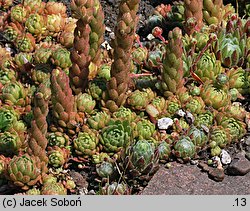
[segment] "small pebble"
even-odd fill
[[[226,150],[222,149],[221,154],[221,160],[222,164],[226,165],[231,163],[232,160],[229,154]]]
[[[170,118],[167,117],[165,118],[158,119],[157,125],[159,129],[163,130],[167,130],[169,127],[173,125],[173,120]]]
[[[187,114],[181,109],[180,109],[175,113],[181,117],[183,117]]]
[[[190,163],[192,165],[197,165],[198,164],[198,160],[191,160]]]

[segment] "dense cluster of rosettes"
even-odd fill
[[[113,39],[111,44],[112,50],[104,48],[104,14],[99,0],[71,0],[72,17],[68,17],[64,3],[51,1],[45,3],[41,0],[24,0],[17,4],[11,0],[0,0],[0,31],[2,38],[0,49],[0,185],[8,187],[6,191],[16,192],[19,187],[23,190],[22,194],[65,194],[79,191],[67,170],[76,169],[90,170],[95,177],[92,187],[98,182],[99,194],[132,194],[133,189],[148,181],[157,170],[160,162],[165,163],[177,159],[182,162],[188,162],[192,159],[198,159],[200,152],[207,151],[209,157],[220,156],[221,150],[233,143],[237,143],[245,135],[248,128],[246,121],[250,115],[241,104],[250,93],[250,31],[249,4],[244,5],[245,16],[240,18],[231,4],[224,5],[222,0],[192,0],[176,1],[169,5],[159,5],[149,19],[153,27],[151,39],[141,43],[136,32],[138,18],[137,13],[140,0],[121,0]],[[163,37],[164,27],[168,28],[169,21],[177,24]]]

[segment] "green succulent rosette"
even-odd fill
[[[29,187],[35,185],[41,178],[41,170],[40,163],[36,157],[30,156],[27,154],[23,154],[25,155],[18,156],[14,156],[10,161],[8,167],[8,176],[9,178],[15,185],[20,187],[25,190],[29,189]]]
[[[111,116],[107,113],[103,111],[99,111],[101,112],[98,112],[92,116],[87,119],[87,123],[92,129],[99,130],[103,128],[107,125],[111,118]]]
[[[73,141],[73,147],[75,151],[75,153],[79,156],[83,156],[83,157],[87,156],[91,156],[95,154],[98,150],[98,146],[99,140],[97,136],[93,131],[89,130],[88,130],[84,132],[80,132],[77,137]]]
[[[27,95],[27,92],[24,87],[20,82],[16,81],[6,84],[2,89],[2,93],[1,98],[4,102],[8,103],[7,102],[12,105],[16,105],[23,106],[25,105],[25,99]]]
[[[12,127],[13,127],[13,124],[19,119],[19,115],[15,112],[16,111],[8,107],[3,107],[1,108],[0,109],[0,132],[2,132],[6,131]]]
[[[212,126],[214,122],[214,112],[208,110],[206,111],[205,111],[197,115],[195,119],[194,124],[196,127],[201,128],[203,126],[208,127],[208,128]]]
[[[113,182],[110,184],[107,182],[104,187],[103,186],[100,190],[100,195],[131,195],[131,190],[127,184],[123,182],[121,183]]]
[[[70,52],[65,48],[59,47],[53,51],[51,57],[51,62],[55,65],[63,69],[65,69],[71,67],[72,63],[70,57]]]
[[[111,79],[111,75],[110,70],[111,72],[111,66],[108,64],[102,64],[100,68],[99,69],[97,74],[98,78],[100,78],[104,79],[108,81]]]
[[[35,14],[30,14],[25,22],[25,26],[29,32],[33,35],[38,36],[40,36],[45,33],[46,30],[44,18],[43,16],[38,14],[39,13],[33,13]]]
[[[146,112],[152,117],[156,117],[160,115],[164,110],[166,105],[166,102],[164,98],[159,96],[157,96],[157,97],[153,99],[151,103],[146,106]]]
[[[131,94],[128,98],[127,101],[128,105],[132,108],[136,110],[144,110],[149,103],[154,99],[155,95],[155,93],[149,88],[145,89],[141,90],[143,91],[137,90],[136,90],[133,92]]]
[[[17,38],[21,33],[17,26],[13,23],[14,24],[10,24],[4,28],[3,35],[9,42],[15,42]]]
[[[67,161],[69,156],[70,152],[69,150],[65,148],[61,148],[57,146],[52,146],[54,147],[48,147],[48,163],[52,166],[56,168],[62,167]]]
[[[240,92],[238,93],[244,94],[249,93],[250,87],[250,82],[247,77],[248,77],[248,73],[241,67],[236,67],[238,68],[233,68],[229,69],[226,73],[229,79],[229,88],[231,89],[235,88]]]
[[[221,126],[213,126],[210,131],[209,138],[209,145],[212,149],[216,147],[217,146],[219,146],[221,149],[224,148],[231,143],[231,138],[229,129],[225,128]]]
[[[204,109],[205,108],[205,104],[201,97],[195,96],[189,99],[191,100],[189,101],[185,104],[185,109],[189,111],[193,114],[197,114],[201,113]]]
[[[196,75],[200,77],[202,81],[210,80],[215,81],[217,76],[225,71],[223,67],[222,68],[221,63],[218,59],[217,61],[214,53],[210,53],[206,51],[202,56],[200,60],[199,60],[197,64],[197,68],[195,71]]]
[[[94,100],[90,94],[86,93],[80,93],[75,97],[76,107],[77,105],[77,110],[80,112],[85,112],[89,114],[93,113],[94,109],[96,105],[96,101]]]
[[[217,59],[221,60],[222,64],[227,67],[230,68],[234,66],[241,66],[243,63],[246,56],[247,40],[247,34],[244,28],[249,24],[249,20],[245,21],[243,19],[239,18],[235,18],[228,21],[225,28],[220,28],[217,37],[218,38],[214,45],[214,51],[217,58]]]
[[[132,51],[132,59],[134,62],[135,63],[138,65],[139,65],[143,64],[146,60],[148,56],[148,52],[147,48],[143,47],[137,47],[139,48],[134,48]]]
[[[176,118],[173,119],[174,123],[173,126],[173,130],[178,133],[183,133],[181,132],[186,131],[188,130],[190,126],[189,125],[185,119],[186,118],[181,117],[180,119]]]
[[[220,113],[216,115],[216,120],[218,124],[219,125],[220,125],[224,128],[229,130],[229,133],[231,137],[232,142],[236,142],[245,135],[246,131],[246,124],[242,121],[236,119],[232,117],[225,116],[224,113]]]
[[[159,161],[163,163],[166,163],[168,160],[171,154],[171,150],[170,143],[169,145],[166,141],[162,141],[158,146],[157,148],[159,153]]]
[[[242,104],[238,102],[235,102],[225,108],[224,112],[229,116],[239,120],[244,121],[245,117],[246,119],[247,112],[245,108]]]
[[[51,15],[47,15],[46,21],[45,26],[46,24],[46,30],[48,30],[50,35],[55,36],[56,34],[57,33],[63,30],[64,25],[65,27],[66,19],[61,16],[61,14],[49,14]]]
[[[206,146],[206,145],[208,141],[208,137],[205,133],[204,130],[197,128],[193,126],[191,127],[189,128],[191,129],[189,129],[187,134],[194,144],[198,150],[199,150]]]
[[[185,12],[184,2],[182,1],[174,1],[172,7],[171,11],[169,11],[168,15],[167,13],[167,17],[172,21],[174,21],[183,22],[184,20],[184,10]]]
[[[90,81],[89,80],[88,87],[88,93],[96,100],[100,100],[102,97],[103,92],[107,89],[106,86],[106,82],[104,80],[95,78],[94,80]]]
[[[14,70],[10,69],[2,70],[0,67],[0,82],[3,86],[4,85],[11,82],[11,81],[15,81],[16,79],[16,72]]]
[[[156,151],[154,145],[149,142],[145,140],[138,140],[131,148],[130,150],[129,169],[131,176],[134,178],[140,177],[141,175],[145,175],[149,174],[154,171],[155,167],[157,166],[158,162],[159,155],[157,149]]]
[[[113,164],[112,163],[107,161],[103,161],[102,163],[96,165],[96,171],[98,175],[102,178],[108,178],[112,177],[112,176],[115,172],[115,168]]]
[[[143,119],[137,122],[136,123],[135,129],[136,137],[137,135],[139,139],[144,139],[146,140],[151,138],[156,131],[155,128],[155,124],[151,123],[150,121],[146,119]]]
[[[5,133],[0,133],[0,153],[6,156],[11,156],[15,154],[17,155],[21,148],[23,144],[21,139],[20,138],[17,133],[3,132]]]
[[[136,113],[131,110],[131,109],[123,107],[122,105],[119,109],[112,114],[114,118],[120,119],[123,120],[127,120],[131,123],[132,122],[137,118]]]
[[[25,195],[41,195],[41,191],[40,190],[36,188],[31,188],[33,189],[28,189],[30,190],[26,191]]]
[[[56,146],[61,147],[65,147],[69,145],[69,138],[66,134],[59,132],[52,132],[47,135],[48,145],[49,146],[51,147]]]
[[[33,57],[32,59],[32,54],[23,52],[19,52],[21,53],[16,54],[14,58],[14,61],[18,68],[22,68],[23,66],[24,65],[28,63],[32,63]]]
[[[221,0],[203,0],[203,17],[205,21],[206,21],[208,25],[219,25],[223,17],[222,16],[223,5],[223,1]]]
[[[178,98],[174,96],[170,96],[166,101],[166,105],[164,113],[164,115],[171,117],[172,116],[181,108],[181,102],[177,99]]]
[[[48,47],[43,47],[41,46],[40,48],[36,49],[33,55],[34,59],[34,60],[36,63],[40,63],[44,64],[48,63],[52,54],[52,49]]]
[[[43,186],[41,190],[41,195],[67,195],[67,190],[62,183],[58,182],[48,182],[44,184],[43,185]]]
[[[129,121],[125,120],[124,121],[111,119],[108,125],[102,129],[101,133],[99,136],[100,143],[103,148],[105,152],[112,153],[116,153],[123,149],[126,149],[129,144],[130,144],[131,138],[131,127]]]
[[[28,34],[18,36],[16,39],[15,44],[18,49],[23,52],[28,52],[26,53],[33,52],[35,50],[35,46],[36,42],[35,38],[29,33],[26,33]]]
[[[227,90],[224,90],[220,88],[215,87],[213,84],[208,81],[207,83],[203,84],[203,86],[201,92],[201,96],[203,100],[207,106],[212,106],[213,108],[218,110],[223,109],[223,107],[229,104],[230,102],[230,96]]]
[[[24,23],[27,17],[28,13],[28,12],[25,7],[24,7],[21,5],[16,5],[12,7],[10,13],[10,17],[12,22],[15,22]]]
[[[190,138],[186,136],[181,138],[175,143],[174,148],[174,154],[177,158],[181,158],[184,162],[188,161],[194,157],[196,153],[196,148],[194,144]]]
[[[98,164],[103,163],[101,162],[106,161],[111,159],[109,155],[107,154],[109,153],[102,152],[98,153],[97,151],[97,153],[92,155],[92,159],[93,163]]]

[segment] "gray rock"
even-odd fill
[[[168,169],[161,167],[156,173],[150,181],[147,186],[140,194],[145,195],[208,195],[241,195],[250,194],[250,188],[249,183],[250,177],[250,173],[244,176],[230,176],[226,175],[222,182],[216,182],[213,180],[209,179],[207,173],[202,170],[196,166],[192,165],[180,164],[175,162],[171,162],[172,167]],[[214,170],[218,172],[217,176],[223,174],[221,170]],[[211,168],[207,168],[208,172]]]
[[[221,154],[221,160],[222,164],[226,165],[231,163],[232,160],[229,154],[226,150],[222,149]]]
[[[165,118],[158,119],[157,125],[160,130],[167,130],[169,127],[173,125],[173,120],[170,118],[167,117]]]
[[[232,161],[230,165],[228,166],[227,170],[227,174],[232,175],[244,175],[248,173],[249,171],[250,173],[250,162],[249,160],[245,158],[245,154],[241,153],[239,153]]]

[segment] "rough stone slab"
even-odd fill
[[[250,172],[244,176],[228,176],[227,174],[222,182],[216,182],[208,178],[208,174],[206,172],[202,172],[201,169],[196,166],[189,165],[176,163],[171,163],[172,167],[169,169],[162,167],[159,169],[150,181],[148,185],[140,194],[145,195],[250,195]]]

